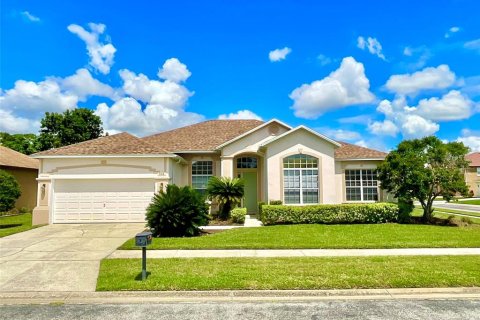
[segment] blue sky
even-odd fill
[[[77,107],[89,107],[102,117],[104,128],[110,132],[128,131],[141,136],[208,119],[227,118],[277,118],[293,126],[303,124],[336,139],[384,150],[392,149],[402,139],[434,134],[442,139],[463,141],[474,150],[480,149],[480,2],[474,0],[438,1],[265,1],[117,1],[4,1],[1,5],[0,131],[27,133],[38,131],[40,119],[46,111],[58,112]]]

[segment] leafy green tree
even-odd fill
[[[196,191],[189,186],[181,187],[171,184],[167,186],[166,191],[161,191],[155,195],[147,209],[146,218],[147,216],[147,224],[151,229],[154,236],[169,237],[173,237],[194,236],[199,235],[201,231],[199,227],[208,224],[208,206],[205,202],[203,197]]]
[[[24,154],[29,155],[38,151],[38,137],[34,134],[11,134],[4,132],[0,132],[0,145],[7,147],[16,151]]]
[[[378,169],[382,188],[394,194],[396,198],[401,199],[403,203],[409,203],[415,199],[419,200],[423,209],[422,221],[427,222],[431,221],[433,214],[433,202],[436,197],[441,196],[448,201],[457,193],[466,194],[468,189],[464,179],[464,172],[468,165],[465,156],[469,149],[459,142],[453,142],[445,143],[433,136],[420,139],[402,141],[395,150],[391,151]]]
[[[10,210],[14,207],[16,200],[20,197],[21,193],[20,187],[17,181],[14,176],[4,170],[0,170],[0,212],[5,212]]]
[[[41,121],[41,126],[39,139],[39,148],[41,151],[64,146],[89,140],[97,138],[101,136],[103,132],[102,123],[100,117],[94,114],[92,110],[84,108],[79,108],[71,110],[66,110],[63,114],[46,112],[44,117]]]
[[[244,195],[244,181],[238,178],[218,177],[214,177],[209,180],[206,191],[209,199],[214,200],[218,202],[220,206],[220,212],[219,217],[224,220],[228,220],[231,210],[234,206],[239,204]]]

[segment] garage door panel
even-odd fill
[[[128,222],[138,222],[145,221],[145,210],[150,202],[154,192],[154,181],[150,179],[111,179],[109,180],[60,180],[56,181],[54,189],[54,222],[107,222],[111,221]]]

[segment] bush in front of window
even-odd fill
[[[282,200],[270,200],[269,203],[271,205],[281,205],[283,204]]]
[[[208,224],[208,204],[205,203],[203,196],[189,186],[181,187],[172,184],[168,184],[166,191],[162,190],[154,196],[151,203],[147,209],[147,224],[150,228],[154,236],[165,237],[187,237],[199,235],[201,231],[199,227]]]
[[[394,222],[398,222],[399,210],[398,205],[393,203],[372,203],[370,204],[349,204],[327,205],[296,206],[274,205],[264,205],[262,208],[262,214],[261,219],[264,225],[287,224],[346,224],[363,223],[368,224]]]
[[[245,221],[247,210],[246,208],[235,208],[231,210],[230,215],[231,219],[233,223],[243,224]]]

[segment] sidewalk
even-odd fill
[[[245,257],[351,257],[374,256],[416,256],[425,255],[429,256],[436,255],[480,255],[480,248],[403,248],[399,249],[290,249],[285,250],[281,249],[241,250],[147,250],[147,258],[199,258],[203,257],[212,258]],[[106,259],[131,258],[141,258],[141,250],[116,250]]]
[[[102,292],[0,292],[0,305],[29,304],[131,304],[186,302],[193,303],[231,302],[294,302],[298,301],[309,302],[331,300],[384,300],[407,299],[480,299],[480,288],[476,287],[466,288],[408,288],[386,289],[354,289],[332,290],[230,290],[208,291],[124,291]]]

